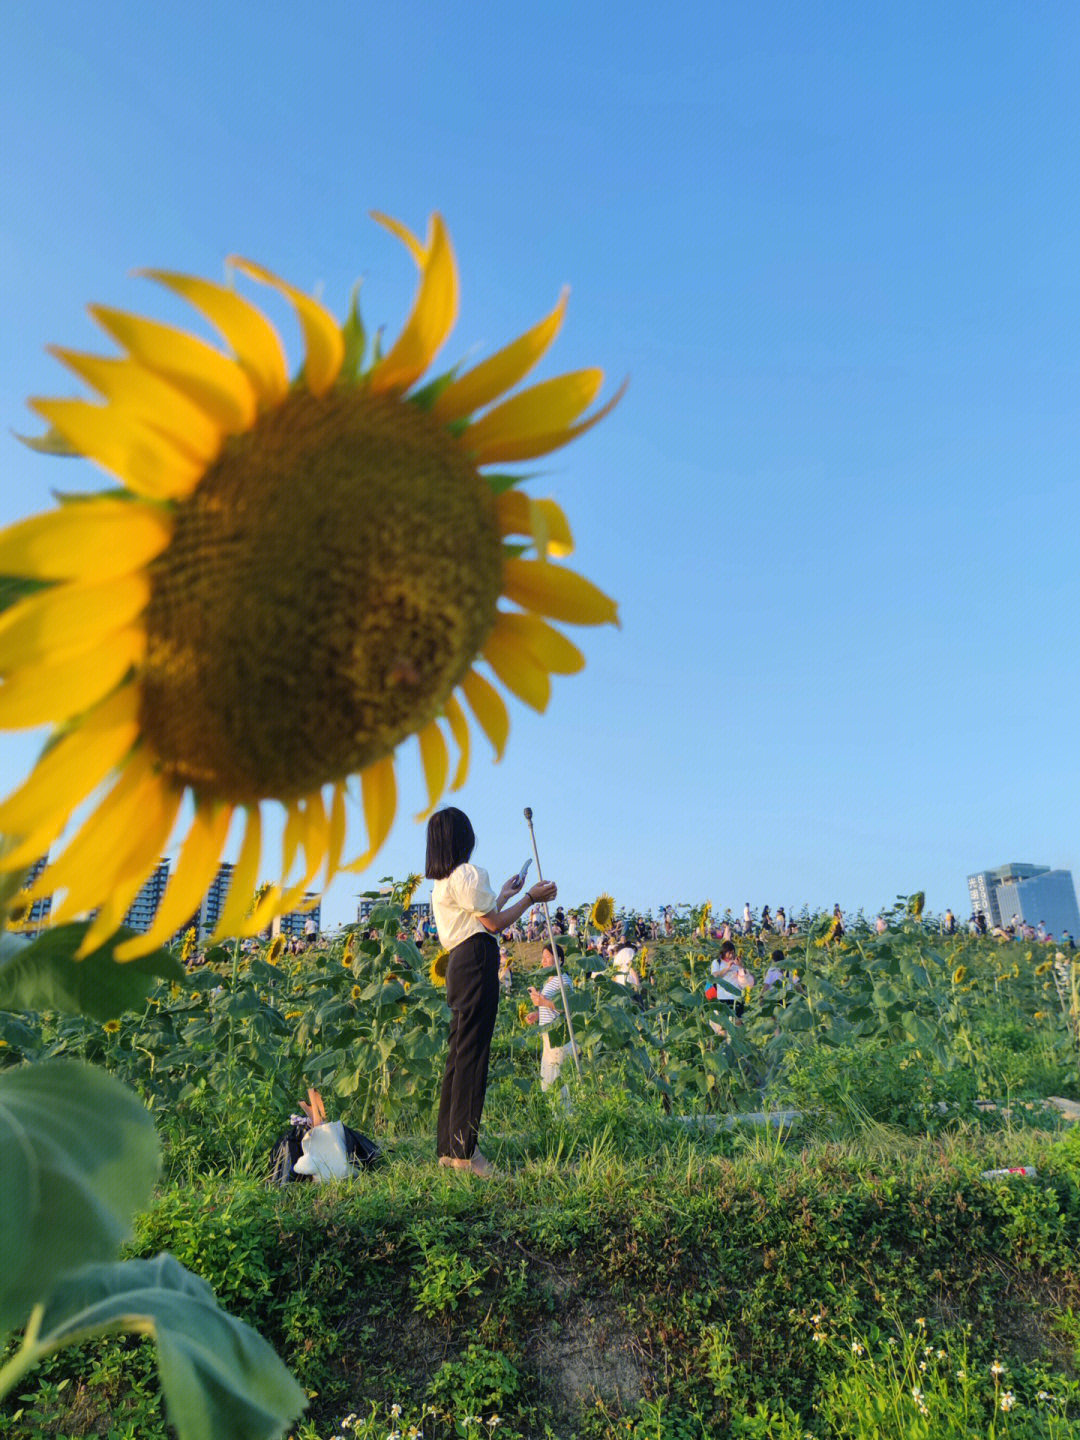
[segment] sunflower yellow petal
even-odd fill
[[[305,871],[300,880],[287,888],[277,885],[272,886],[249,917],[244,921],[238,934],[245,936],[256,935],[266,928],[277,915],[285,914],[292,910],[307,891],[325,858],[327,839],[327,818],[324,803],[320,792],[315,792],[305,800],[303,811],[305,833],[303,842],[305,854]]]
[[[433,720],[418,733],[422,764],[428,796],[428,806],[416,815],[417,820],[425,819],[435,808],[444,790],[449,769],[449,755],[444,736],[437,723]]]
[[[64,890],[68,892],[63,904],[53,906],[53,920],[58,922],[70,915],[94,908],[108,889],[110,861],[117,856],[122,863],[133,831],[138,832],[140,810],[151,787],[158,783],[148,756],[142,749],[134,752],[109,791],[85,820],[59,856],[50,863],[26,893],[32,898]]]
[[[59,721],[81,713],[109,693],[145,654],[146,638],[144,630],[132,628],[115,634],[103,646],[56,663],[42,663],[11,675],[0,688],[0,727],[18,729]]]
[[[499,462],[514,462],[538,457],[563,447],[589,430],[607,416],[625,395],[628,382],[624,383],[605,405],[581,422],[543,433],[535,432],[516,436],[509,434],[500,440],[491,440],[484,444],[480,453],[473,451],[477,463],[483,465]],[[473,443],[471,426],[466,436],[466,443]]]
[[[401,222],[379,211],[370,211],[371,218],[397,237],[408,249],[418,268],[423,269],[427,258],[427,249],[413,232]]]
[[[126,913],[154,868],[173,828],[182,798],[183,792],[172,787],[160,777],[156,777],[156,784],[148,789],[139,817],[137,842],[128,847],[126,859],[118,865],[109,886],[107,898],[79,946],[75,958],[80,960],[95,950],[109,938],[122,923]]]
[[[456,263],[442,219],[437,213],[431,219],[428,244],[420,283],[411,313],[402,332],[388,353],[373,369],[369,381],[372,394],[407,390],[423,374],[444,342],[456,319],[458,291]]]
[[[449,788],[455,792],[461,787],[467,778],[470,753],[470,740],[467,720],[461,707],[455,696],[451,695],[445,703],[444,710],[454,738],[459,750],[458,764]]]
[[[503,594],[524,608],[563,622],[587,625],[609,623],[618,624],[617,608],[614,602],[589,581],[572,571],[543,561],[509,558],[503,562]]]
[[[168,547],[175,524],[168,510],[134,501],[102,498],[69,502],[55,510],[28,518],[0,531],[0,574],[42,579],[95,581],[135,572]]]
[[[282,842],[282,874],[284,878],[291,872],[303,839],[306,823],[302,801],[295,801],[288,806]]]
[[[591,404],[603,382],[603,370],[591,368],[561,375],[533,386],[505,400],[474,422],[466,433],[464,442],[480,463],[486,463],[490,453],[506,442],[515,443],[569,426]]]
[[[485,641],[482,653],[498,677],[509,690],[539,712],[543,712],[549,703],[551,691],[550,680],[547,672],[528,651],[517,645],[496,625]]]
[[[316,396],[326,393],[337,379],[344,357],[344,338],[338,322],[320,303],[299,289],[284,281],[265,268],[234,255],[229,262],[251,278],[276,289],[290,300],[295,310],[305,339],[306,354],[303,375],[308,389]]]
[[[122,962],[140,957],[167,943],[174,933],[194,915],[217,873],[232,816],[232,807],[219,804],[203,804],[198,807],[173,873],[150,930],[145,935],[122,943],[115,951],[116,960]]]
[[[18,832],[25,837],[5,851],[0,858],[0,873],[28,870],[35,862],[48,853],[61,828],[49,821],[41,824],[31,832],[22,831]]]
[[[252,427],[256,417],[256,394],[245,372],[231,358],[184,330],[106,307],[90,306],[90,314],[131,356],[148,369],[168,380],[198,405],[227,433],[240,433]]]
[[[339,783],[333,788],[328,824],[325,884],[329,885],[340,868],[346,837],[346,795],[344,783]]]
[[[548,673],[571,674],[580,672],[585,666],[584,655],[568,638],[536,615],[500,612],[494,631],[511,645],[526,650]]]
[[[130,412],[77,400],[39,398],[30,399],[29,406],[58,430],[82,455],[98,464],[138,494],[147,498],[161,500],[185,496],[193,490],[203,474],[203,468],[163,436],[142,423]]]
[[[521,490],[514,488],[497,495],[495,503],[500,535],[528,535],[536,540],[538,550],[564,556],[573,552],[574,543],[566,515],[552,499],[534,500]]]
[[[146,572],[90,583],[59,585],[31,595],[0,613],[0,675],[8,675],[22,668],[56,662],[103,644],[113,634],[131,624],[147,606],[150,595],[150,581]]]
[[[533,523],[533,534],[541,550],[545,550],[558,557],[566,557],[573,553],[575,547],[568,521],[560,506],[552,499],[547,498],[532,501]]]
[[[509,733],[509,717],[502,699],[492,685],[477,672],[471,669],[461,681],[461,689],[478,722],[495,749],[497,760],[501,760]]]
[[[211,938],[212,943],[238,935],[249,910],[257,883],[261,851],[261,815],[257,805],[246,808],[244,815],[245,826],[244,837],[218,924]]]
[[[555,309],[538,324],[487,359],[453,381],[439,394],[434,407],[435,413],[444,420],[451,421],[468,416],[510,390],[538,363],[557,335],[562,324],[569,290],[564,289]]]
[[[60,739],[39,759],[28,779],[0,804],[0,834],[21,835],[49,824],[54,825],[54,837],[59,834],[75,809],[127,755],[139,734],[138,687],[124,686],[89,713],[79,725]]]
[[[172,444],[202,466],[212,463],[220,451],[223,433],[203,409],[167,380],[131,358],[107,358],[50,346],[49,351],[112,403],[117,411],[130,411],[147,428],[161,432]]]
[[[259,309],[233,290],[201,278],[172,272],[149,270],[141,272],[186,299],[204,315],[233,349],[238,363],[247,375],[263,405],[272,406],[284,398],[289,386],[286,358],[276,329]]]
[[[368,850],[357,859],[342,867],[346,871],[359,871],[367,866],[381,847],[390,831],[396,811],[397,796],[396,781],[392,756],[388,756],[366,768],[361,775],[361,789],[369,842]]]

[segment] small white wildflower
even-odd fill
[[[933,1352],[933,1347],[928,1345],[924,1347],[923,1352],[924,1356],[929,1357]]]
[[[827,1338],[825,1333],[820,1330],[815,1330],[812,1337],[814,1341],[820,1345],[825,1343]]]
[[[915,1321],[915,1325],[925,1330],[926,1322],[925,1317],[916,1317]]]
[[[1037,1399],[1040,1401],[1048,1401],[1052,1398],[1048,1391],[1040,1390],[1037,1394]]]
[[[912,1399],[917,1403],[921,1402],[922,1398],[922,1393],[920,1387],[912,1387]]]
[[[1001,1409],[1007,1412],[1011,1410],[1015,1404],[1015,1398],[1012,1391],[1006,1391],[1001,1397],[1000,1401]]]
[[[897,1342],[895,1337],[889,1335],[886,1339],[886,1344],[891,1347],[895,1346]]]
[[[920,1401],[918,1404],[919,1413],[924,1417],[929,1414],[929,1408],[924,1402]]]
[[[963,1381],[967,1379],[966,1372],[963,1368],[959,1368],[956,1373],[959,1380]]]
[[[925,1360],[919,1362],[918,1366],[919,1372],[926,1372],[927,1366]]]
[[[396,1418],[400,1416],[402,1412],[402,1408],[400,1404],[395,1402],[390,1408],[390,1414],[392,1418]]]
[[[488,1421],[489,1427],[493,1428],[502,1423],[501,1418],[498,1414],[493,1414]]]
[[[810,1317],[812,1325],[818,1326],[821,1324],[823,1316],[819,1313],[815,1313]]]
[[[1004,1374],[1004,1367],[999,1361],[995,1360],[990,1366],[990,1373],[995,1377]]]
[[[938,1360],[942,1360],[946,1358],[946,1352],[942,1349],[939,1348],[935,1353]]]
[[[864,1348],[862,1344],[856,1340],[851,1341],[851,1349],[853,1354],[860,1356],[863,1354]]]

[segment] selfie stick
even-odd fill
[[[544,900],[541,903],[547,928],[548,940],[556,969],[570,1041],[571,1050],[578,1078],[582,1079],[582,1071],[569,1008],[567,988],[563,980],[558,947],[553,930],[548,905]],[[527,822],[537,867],[538,879],[543,879],[541,865],[534,832],[531,807],[525,807],[524,816]]]

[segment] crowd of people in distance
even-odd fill
[[[990,925],[984,912],[978,911],[971,914],[967,923],[968,933],[975,937],[989,934],[1000,940],[1015,940],[1024,942],[1057,943],[1065,949],[1075,950],[1075,940],[1067,928],[1062,929],[1060,936],[1056,938],[1047,928],[1044,921],[1040,920],[1037,927],[1023,921],[1014,913],[1008,924]],[[946,934],[957,934],[957,926],[952,910],[947,910],[942,921],[942,931]]]

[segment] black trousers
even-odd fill
[[[486,932],[468,938],[449,952],[446,981],[446,1001],[452,1012],[447,1060],[442,1086],[437,1131],[437,1149],[439,1157],[470,1158],[475,1150],[486,1089],[490,1048],[499,1003],[498,944],[494,936]]]

